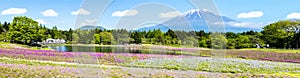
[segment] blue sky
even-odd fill
[[[78,12],[73,12],[79,10],[82,5],[84,6],[89,4],[83,4],[87,1],[79,0],[1,0],[0,7],[0,22],[6,21],[11,22],[14,16],[27,16],[44,24],[48,27],[56,26],[60,29],[66,30],[70,28],[74,28],[76,22],[76,18],[80,18],[80,16],[84,16],[88,18],[93,18],[95,19],[86,20],[86,24],[92,23],[96,25],[102,25],[107,28],[111,29],[115,27],[119,19],[123,17],[133,16],[139,13],[135,8],[144,4],[151,3],[155,3],[164,5],[178,11],[182,13],[195,8],[188,0],[115,0],[103,11],[103,15],[99,19],[99,15],[89,16],[96,12],[90,10],[97,10],[97,6],[102,4],[93,3],[94,6],[85,7]],[[300,0],[274,0],[270,1],[264,0],[214,0],[217,9],[221,15],[243,22],[234,25],[247,27],[247,25],[259,25],[252,28],[261,28],[266,24],[280,20],[291,19],[296,19],[300,18],[300,11],[299,6]],[[173,17],[168,15],[168,13],[177,15],[173,12],[168,12],[166,17]],[[149,11],[154,11],[162,8],[153,8]],[[126,10],[128,14],[121,14],[125,12]],[[203,1],[205,0],[200,0],[200,2]],[[213,6],[212,4],[208,6]]]

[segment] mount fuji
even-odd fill
[[[209,18],[209,20],[220,20],[224,22],[222,23],[222,22],[217,23],[217,22],[214,24],[223,24],[224,23],[225,28],[224,26],[226,32],[242,32],[252,30],[258,30],[256,29],[250,28],[248,27],[234,26],[234,23],[243,23],[241,22],[236,20],[223,16],[218,15],[208,10],[202,9],[193,9],[195,10],[190,10],[186,12],[185,12],[179,16],[172,18],[160,24],[154,25],[156,26],[144,27],[137,30],[140,31],[147,31],[155,29],[159,29],[163,31],[167,31],[168,29],[177,30],[192,31],[190,30],[198,31],[203,30],[207,32],[209,31],[208,24],[205,19],[205,18]],[[221,18],[223,19],[218,19]],[[211,23],[210,25],[212,25]]]

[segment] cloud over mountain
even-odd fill
[[[128,16],[133,16],[138,14],[138,11],[136,10],[125,10],[123,11],[117,11],[113,13],[112,14],[113,17],[117,17]]]
[[[263,16],[265,14],[261,11],[250,11],[252,12],[247,12],[238,14],[237,17],[238,18],[258,18]]]
[[[160,16],[162,18],[173,18],[181,15],[182,14],[178,11],[168,11],[170,12],[161,13]]]
[[[71,12],[72,15],[89,15],[90,13],[90,12],[82,8],[79,8],[81,9]]]

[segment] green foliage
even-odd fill
[[[211,40],[212,44],[211,42],[212,48],[217,49],[226,49],[226,45],[228,41],[227,41],[226,37],[222,34],[218,33],[213,33],[211,36]]]
[[[116,44],[122,44],[129,43],[130,35],[129,37],[129,32],[127,30],[123,29],[119,30],[113,30],[112,34],[116,42]]]
[[[238,49],[239,48],[248,48],[253,46],[251,45],[255,45],[255,43],[253,44],[250,40],[249,36],[245,36],[241,35],[237,38],[236,42],[237,40],[238,45],[236,45]],[[241,43],[242,43],[242,44],[241,45]]]
[[[294,26],[299,25],[300,23],[299,21],[294,22],[289,20],[285,20],[287,21],[279,21],[275,23],[268,25],[262,29],[265,29],[262,32],[264,36],[262,37],[265,41],[267,43],[271,45],[271,47],[284,48],[288,47],[291,44],[295,43],[293,39],[294,37],[295,39],[294,34],[296,33],[292,32],[289,32],[285,30],[287,29]]]
[[[74,33],[72,33],[72,43],[74,44],[78,43],[79,39],[79,38],[78,34]]]
[[[178,41],[177,36],[173,30],[169,29],[164,35],[164,42],[162,42],[166,45],[170,45],[179,43],[176,41]]]
[[[142,34],[139,32],[134,32],[132,33],[131,34],[131,38],[135,39],[134,40],[134,41],[131,42],[134,43],[138,44],[142,43]]]
[[[154,30],[152,33],[152,40],[154,43],[155,44],[163,44],[161,43],[165,40],[163,40],[163,35],[164,35],[160,30],[159,28],[158,30]]]
[[[3,27],[0,21],[0,33],[5,32],[3,31]]]
[[[47,27],[40,25],[39,24],[39,23],[30,18],[29,18],[25,16],[17,16],[19,17],[14,17],[13,21],[11,24],[6,22],[1,26],[0,27],[0,31],[1,41],[9,41],[13,43],[17,43],[30,45],[32,41],[33,42],[41,42],[47,39],[47,38],[64,39],[70,41],[70,37],[69,33],[64,33],[64,31],[60,30],[59,31],[55,25],[52,29],[45,28]],[[68,36],[69,39],[65,38]]]
[[[39,35],[44,33],[40,33],[43,31],[38,29],[40,28],[39,27],[38,22],[35,21],[30,18],[28,18],[24,16],[19,16],[21,17],[16,17],[14,18],[12,23],[9,27],[9,31],[7,33],[7,37],[11,40],[9,41],[20,43],[22,43],[26,44],[33,40],[38,41],[42,41],[38,39],[41,39],[41,35]]]
[[[260,32],[248,31],[246,32],[236,34],[231,32],[227,32],[226,34],[228,43],[227,44],[227,48],[232,49],[248,48],[255,48],[256,46],[256,44],[265,45],[265,43],[263,39],[261,39],[262,35]]]
[[[96,44],[101,44],[106,45],[113,44],[111,43],[115,40],[114,39],[113,35],[109,32],[102,32],[98,34],[95,34],[94,36],[95,40],[94,40]]]
[[[192,46],[199,45],[197,43],[197,39],[195,37],[191,36],[187,37],[184,39],[183,45],[188,46]]]

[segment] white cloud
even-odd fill
[[[39,24],[48,24],[45,20],[41,19],[36,19],[35,21],[39,22]]]
[[[95,25],[96,25],[98,20],[96,19],[86,19],[85,21],[80,23],[80,26]]]
[[[138,14],[138,11],[136,10],[126,10],[122,11],[117,11],[112,14],[112,16],[116,17],[129,16],[133,16]]]
[[[168,11],[170,12],[162,13],[161,12],[160,17],[163,18],[171,18],[176,17],[181,15],[182,14],[178,11]]]
[[[46,16],[50,17],[54,17],[58,16],[58,14],[55,10],[51,9],[49,9],[40,13],[43,14],[41,15],[48,17]]]
[[[238,27],[251,28],[261,28],[265,26],[265,24],[264,23],[260,23],[246,22],[227,22],[228,25]]]
[[[89,15],[90,13],[90,12],[82,8],[79,9],[79,10],[71,12],[72,15]]]
[[[252,12],[242,13],[238,14],[237,17],[238,18],[258,18],[263,16],[265,14],[261,11],[250,11]]]
[[[217,25],[222,25],[222,24],[236,27],[245,28],[258,28],[256,29],[264,27],[266,24],[262,23],[246,22],[223,22],[225,23],[221,22],[214,23]]]
[[[300,13],[292,12],[294,13],[288,14],[286,18],[291,19],[299,19],[300,17]]]
[[[27,12],[27,9],[23,8],[8,8],[10,9],[3,10],[1,13],[1,15],[5,15],[14,14],[23,14]]]

